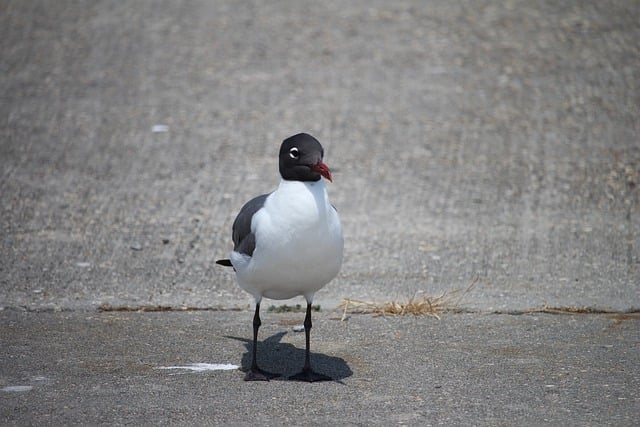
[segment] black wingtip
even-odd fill
[[[216,260],[215,263],[223,266],[230,267],[234,267],[229,259],[219,259],[221,260]]]

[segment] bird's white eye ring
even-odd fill
[[[298,159],[299,157],[299,152],[298,148],[294,147],[292,148],[291,148],[289,152],[289,156],[293,159]]]

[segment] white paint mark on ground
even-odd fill
[[[33,388],[32,386],[18,385],[14,386],[6,386],[1,389],[4,392],[23,392],[32,390]]]
[[[223,370],[234,370],[239,369],[239,366],[232,364],[221,364],[199,363],[188,364],[190,365],[179,366],[175,366],[159,367],[156,369],[171,370],[188,370],[196,372],[210,371]]]
[[[157,124],[152,126],[151,131],[154,133],[165,133],[169,131],[169,126],[162,124]]]

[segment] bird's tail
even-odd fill
[[[233,267],[232,263],[231,263],[230,259],[218,259],[220,260],[216,260],[215,263],[224,266],[229,267]]]

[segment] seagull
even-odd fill
[[[252,364],[244,379],[248,381],[267,381],[278,376],[258,368],[257,359],[257,338],[260,325],[260,304],[263,298],[282,300],[302,295],[307,303],[304,325],[306,344],[305,359],[302,371],[291,377],[291,380],[314,382],[333,379],[312,370],[310,359],[310,338],[312,301],[316,292],[332,280],[338,273],[342,264],[344,243],[341,223],[335,207],[330,203],[323,177],[332,183],[332,177],[329,167],[323,162],[324,150],[319,141],[309,134],[300,133],[283,140],[279,153],[279,170],[281,178],[278,188],[273,192],[255,197],[243,206],[234,221],[232,229],[233,250],[228,259],[216,260],[217,264],[233,267],[239,286],[255,298],[255,313],[253,319],[253,333]]]

